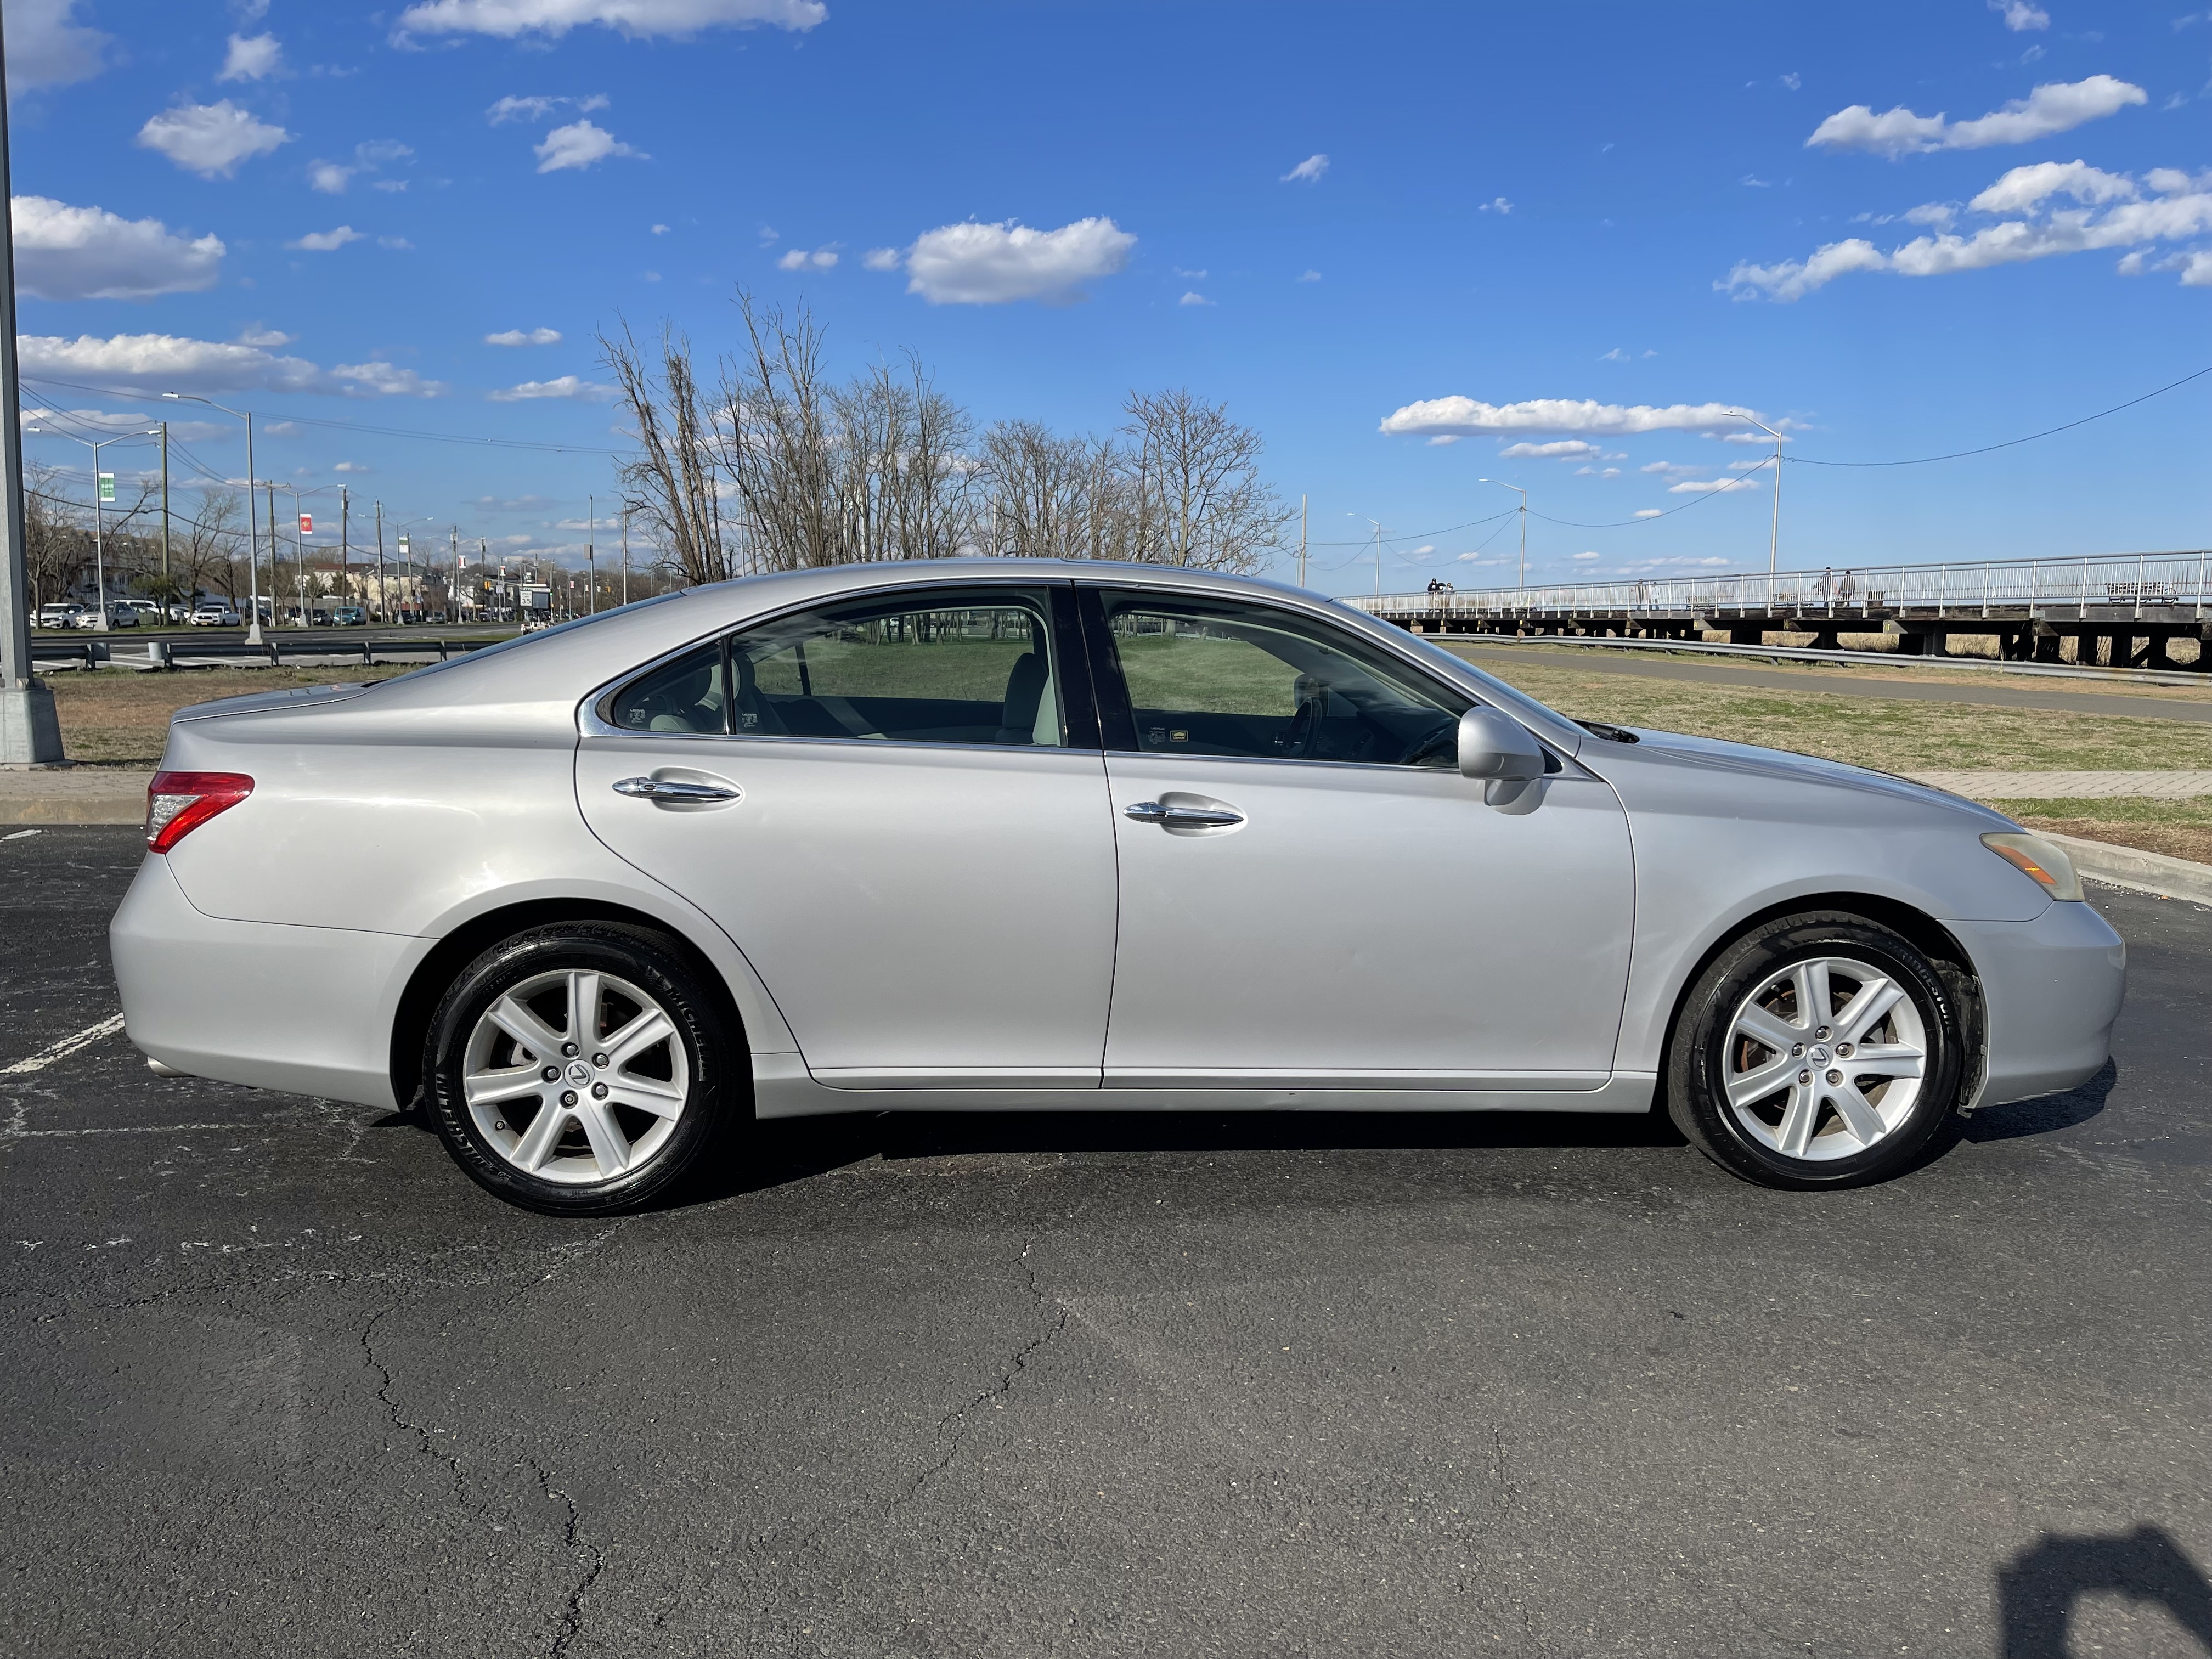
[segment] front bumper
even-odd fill
[[[2052,902],[2041,915],[2024,922],[1948,922],[1970,954],[1981,982],[1986,1024],[1987,1072],[1971,1105],[1996,1105],[2074,1088],[2096,1074],[2109,1059],[2112,1031],[2124,994],[2126,946],[2107,921],[2085,902]]]
[[[410,974],[435,942],[402,935],[210,918],[191,906],[162,855],[148,855],[110,926],[111,950],[129,1036],[150,1060],[191,1075],[367,1105],[393,1108],[389,1046],[398,1002]]]

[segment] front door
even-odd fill
[[[1571,765],[1496,805],[1455,769],[1455,721],[1471,700],[1345,629],[1286,609],[1133,590],[1104,590],[1103,628],[1093,627],[1103,709],[1126,686],[1123,714],[1106,720],[1122,894],[1105,1067],[1106,1087],[1577,1091],[1599,1088],[1610,1074],[1627,972],[1633,904],[1632,859],[1624,811],[1608,785]]]
[[[789,1024],[810,1071],[823,1084],[849,1088],[1094,1088],[1099,1080],[1116,914],[1115,857],[1102,757],[1085,727],[1087,694],[1072,733],[1050,589],[993,587],[884,595],[771,620],[659,666],[613,695],[579,749],[577,788],[587,823],[618,854],[696,902],[744,950]]]

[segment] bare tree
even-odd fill
[[[1132,495],[1127,486],[1127,456],[1109,440],[1056,434],[1039,422],[1023,420],[998,422],[983,434],[977,462],[981,481],[990,491],[988,550],[1019,556],[1091,559],[1127,558]]]
[[[60,601],[65,595],[81,562],[81,550],[88,550],[80,508],[59,494],[60,471],[53,466],[27,460],[24,478],[25,538],[28,581],[33,606]]]
[[[641,520],[647,541],[659,549],[661,559],[690,586],[722,580],[735,574],[718,495],[713,427],[693,367],[690,339],[664,324],[655,367],[623,322],[618,336],[599,333],[601,361],[617,377],[619,392],[636,432],[642,453],[621,469],[624,507]]]
[[[1230,420],[1225,404],[1210,404],[1184,389],[1150,394],[1132,392],[1123,406],[1130,419],[1121,429],[1133,446],[1125,465],[1133,521],[1127,556],[1144,561],[1246,573],[1263,566],[1294,514],[1260,477],[1258,462],[1265,447],[1256,430]]]

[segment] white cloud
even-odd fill
[[[1734,445],[1765,445],[1775,441],[1771,435],[1760,432],[1737,431],[1715,434],[1707,433],[1707,436],[1718,436],[1721,441]],[[1790,423],[1785,420],[1781,424],[1785,426]],[[1784,441],[1795,441],[1787,438],[1785,434]]]
[[[610,156],[649,159],[644,153],[615,139],[611,134],[587,119],[580,120],[552,130],[533,150],[539,160],[538,173],[566,169],[585,169]]]
[[[343,194],[357,169],[351,166],[319,160],[310,164],[308,177],[311,188],[324,193]]]
[[[1585,465],[1576,469],[1576,476],[1589,476],[1605,479],[1611,479],[1620,476],[1620,469],[1613,466],[1599,467]]]
[[[1000,225],[969,222],[945,226],[924,233],[906,252],[908,289],[933,304],[995,304],[1027,300],[1064,301],[1079,298],[1083,283],[1120,271],[1125,265],[1138,238],[1120,230],[1111,218],[1094,216],[1050,231],[1039,231],[1009,221]]]
[[[2035,88],[2027,99],[2011,100],[2000,110],[1974,119],[1951,123],[1942,113],[1923,118],[1900,106],[1878,116],[1866,105],[1855,105],[1827,117],[1805,142],[1807,146],[1864,151],[1892,157],[1949,149],[1972,149],[2029,142],[2057,134],[2148,100],[2143,88],[2100,73],[2073,83],[2049,83]]]
[[[221,82],[259,81],[282,70],[282,46],[273,33],[265,33],[247,38],[235,33],[229,36],[225,62],[216,78]]]
[[[1988,0],[1989,9],[2002,14],[2007,28],[2015,33],[2047,29],[2051,21],[2049,14],[2032,0]]]
[[[2197,252],[2189,255],[2182,267],[2181,285],[2189,286],[2212,287],[2212,252]]]
[[[1514,210],[1514,204],[1502,195],[1480,205],[1479,212],[1496,212],[1501,215],[1510,215]]]
[[[401,236],[380,235],[376,239],[379,246],[392,251],[414,251],[415,246],[409,239]]]
[[[399,18],[399,33],[472,33],[510,40],[535,33],[559,39],[574,27],[594,25],[612,28],[630,38],[686,37],[710,28],[769,26],[804,32],[818,25],[829,15],[823,0],[428,0],[410,7]]]
[[[1715,286],[1747,299],[1761,294],[1780,301],[1793,301],[1839,276],[1856,271],[1884,271],[1908,276],[1938,276],[2081,252],[2145,248],[2154,243],[2179,241],[2212,232],[2212,178],[2193,180],[2178,169],[2154,169],[2144,179],[2158,195],[2145,200],[2136,179],[2076,162],[2033,164],[2010,170],[1967,204],[1976,213],[2016,215],[1966,234],[1923,235],[1886,253],[1862,238],[1824,246],[1805,259],[1765,266],[1741,262]],[[2084,205],[2056,209],[2052,198],[2063,197]]]
[[[1711,470],[1703,466],[1660,461],[1648,464],[1638,469],[1645,475],[1657,475],[1671,477],[1680,477],[1692,476]]]
[[[9,0],[7,8],[7,86],[10,93],[75,83],[96,76],[105,69],[104,51],[112,37],[78,23],[74,17],[80,0]]]
[[[1936,203],[1920,204],[1899,216],[1906,222],[1942,230],[1949,229],[1958,216],[1955,204]]]
[[[776,262],[778,268],[788,271],[808,270],[826,270],[835,268],[839,262],[840,255],[834,245],[811,251],[796,248],[787,251]]]
[[[231,177],[243,161],[271,152],[293,137],[281,127],[262,123],[227,99],[212,105],[180,105],[148,120],[137,137],[136,144],[163,154],[180,167],[210,179]]]
[[[251,390],[355,395],[385,394],[436,396],[446,387],[382,362],[324,368],[301,358],[276,356],[270,349],[244,341],[225,343],[165,334],[147,333],[100,337],[24,337],[20,347],[23,374],[112,386],[123,392],[153,397],[166,390],[202,392]],[[289,343],[283,335],[260,333],[248,337]]]
[[[1732,493],[1756,489],[1756,481],[1747,477],[1701,480],[1684,480],[1670,485],[1668,494],[1700,494]]]
[[[611,388],[584,381],[578,375],[568,374],[549,380],[530,380],[487,394],[491,401],[514,402],[548,399],[597,399],[609,396]]]
[[[1302,273],[1296,280],[1299,283],[1317,283],[1322,280],[1322,273],[1317,270],[1309,269]]]
[[[98,207],[75,207],[38,195],[15,198],[12,214],[18,283],[24,292],[46,300],[146,299],[160,294],[202,290],[215,285],[226,247],[222,240],[211,234],[191,240],[171,232],[161,221],[150,217],[131,222]]]
[[[484,337],[484,343],[503,347],[540,346],[559,343],[563,337],[559,331],[542,326],[527,331],[518,329],[488,334]]]
[[[1579,562],[1596,560],[1601,556],[1596,551],[1585,551],[1571,556],[1572,562]]]
[[[656,236],[668,234],[672,227],[665,223],[653,223],[649,229],[649,234]]]
[[[331,372],[331,378],[346,395],[438,397],[449,389],[444,383],[425,380],[415,370],[400,368],[380,360],[356,365],[336,365]]]
[[[565,95],[506,95],[498,100],[485,112],[489,124],[497,125],[516,119],[544,120],[558,110],[573,108],[580,116],[608,107],[611,100],[604,94],[580,96]]]
[[[1521,441],[1510,445],[1500,452],[1501,459],[1539,458],[1565,459],[1602,459],[1604,453],[1601,446],[1581,440],[1560,440],[1540,443]]]
[[[288,250],[325,252],[335,251],[354,241],[363,240],[364,234],[346,225],[341,225],[327,232],[306,234],[297,240],[283,244]]]
[[[1623,406],[1588,400],[1540,399],[1497,406],[1457,395],[1407,404],[1382,421],[1381,430],[1387,434],[1562,432],[1622,435],[1646,432],[1717,430],[1741,424],[1741,414],[1722,404]]]
[[[899,269],[902,262],[902,256],[897,249],[879,247],[867,250],[862,257],[861,263],[866,269],[874,271],[890,271]]]
[[[1632,514],[1632,518],[1640,520],[1655,518],[1664,515],[1662,509],[1638,509]]]
[[[1317,183],[1328,173],[1331,160],[1325,153],[1316,153],[1297,164],[1280,178],[1281,182]]]
[[[1177,302],[1180,307],[1207,307],[1214,303],[1201,294],[1195,291],[1185,291]]]
[[[374,470],[365,465],[349,461],[342,461],[335,464],[333,470],[337,472],[345,474],[366,474]]]
[[[238,337],[238,343],[259,348],[274,349],[294,343],[297,337],[284,331],[253,325],[242,331]]]

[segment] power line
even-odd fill
[[[2093,422],[2158,397],[2212,373],[2211,364],[2175,381],[2092,415],[2035,434],[1972,449],[1908,459],[1877,461],[1842,461],[1819,459],[1796,454],[1784,457],[1790,463],[1833,467],[1881,468],[1917,465],[1983,454],[2028,443]]]

